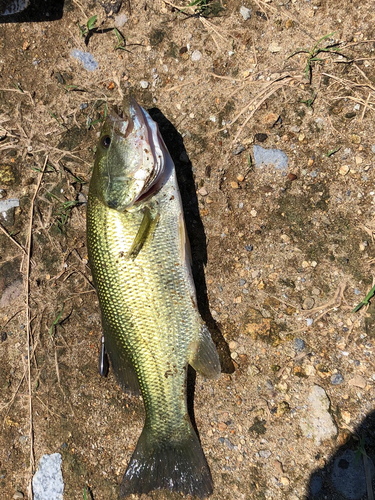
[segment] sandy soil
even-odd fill
[[[202,314],[211,328],[220,353],[224,373],[217,382],[196,377],[194,400],[195,419],[216,486],[212,499],[308,499],[311,476],[318,468],[328,480],[316,498],[345,499],[329,485],[329,476],[335,454],[344,446],[375,456],[375,441],[371,415],[374,405],[375,368],[373,358],[375,307],[352,311],[372,287],[374,248],[374,116],[375,94],[373,2],[367,1],[337,2],[322,0],[201,2],[200,6],[180,11],[162,0],[124,3],[114,15],[105,1],[65,0],[62,17],[52,9],[48,20],[0,23],[0,189],[2,199],[20,199],[20,206],[1,222],[0,243],[0,497],[9,500],[19,490],[27,497],[30,474],[44,453],[62,453],[66,500],[90,498],[97,500],[116,500],[121,479],[142,428],[144,414],[141,400],[121,393],[111,372],[106,380],[98,375],[100,315],[87,260],[84,205],[100,124],[107,106],[121,103],[122,95],[132,93],[159,124],[176,163],[194,258],[194,271]],[[338,434],[319,443],[305,436],[299,426],[307,410],[309,392],[315,384],[324,387]],[[255,166],[253,145],[282,150],[288,157],[288,170]],[[74,49],[90,53],[97,68],[90,72],[71,54]],[[145,498],[180,498],[160,491]],[[99,17],[89,33],[86,23],[94,14]],[[246,21],[239,9],[244,6],[252,11]]]

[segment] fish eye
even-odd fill
[[[102,147],[106,149],[109,148],[110,144],[111,144],[111,140],[110,136],[106,135],[107,136],[102,137],[101,142]]]

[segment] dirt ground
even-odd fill
[[[117,13],[112,12],[107,1],[65,0],[62,13],[40,0],[33,5],[45,14],[30,21],[0,23],[0,198],[19,199],[20,206],[0,221],[0,498],[12,499],[17,490],[27,496],[31,474],[43,453],[61,453],[66,499],[112,500],[118,497],[119,485],[143,425],[143,402],[120,391],[111,372],[106,380],[98,375],[100,314],[88,264],[85,237],[85,202],[100,124],[108,105],[121,104],[122,96],[131,92],[158,122],[176,164],[192,248],[195,276],[202,315],[209,325],[219,349],[224,373],[218,381],[195,379],[194,412],[200,438],[216,484],[212,499],[309,499],[313,471],[322,470],[324,487],[313,498],[346,499],[328,483],[333,459],[343,446],[375,458],[375,434],[373,423],[375,368],[373,357],[375,306],[351,312],[372,288],[374,257],[374,183],[375,37],[373,1],[261,0],[205,2],[186,8],[188,1],[175,0],[182,11],[165,1],[124,2]],[[309,390],[316,384],[325,390],[338,434],[319,443],[305,436],[299,426],[307,411]],[[282,150],[288,157],[288,170],[255,165],[253,145]],[[92,54],[91,70],[71,54],[75,49]],[[181,498],[168,493],[156,492],[141,498]],[[95,25],[86,22],[96,14]],[[371,499],[371,480],[366,489]]]

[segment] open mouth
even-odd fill
[[[129,123],[128,130],[131,123],[132,125],[132,131],[137,133],[138,139],[142,144],[143,162],[141,171],[134,174],[134,178],[143,177],[144,183],[143,187],[138,196],[135,198],[133,203],[138,203],[153,195],[160,189],[163,184],[165,175],[165,146],[163,140],[160,135],[157,124],[151,117],[148,112],[138,105],[134,98],[131,98],[128,106],[129,112]]]

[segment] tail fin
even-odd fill
[[[166,489],[176,491],[186,495],[196,496],[203,499],[213,492],[213,484],[210,470],[194,429],[190,426],[190,431],[180,440],[165,440],[161,441],[146,428],[143,430],[122,481],[120,489],[120,498],[132,494],[139,494],[146,493],[156,489]]]

